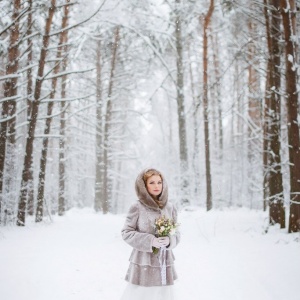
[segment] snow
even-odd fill
[[[203,209],[191,207],[179,213],[179,218],[182,241],[174,251],[176,267],[179,277],[175,287],[179,299],[235,300],[299,300],[300,238],[299,233],[287,234],[287,230],[274,226],[266,234],[267,213],[242,209],[215,210],[207,212]],[[126,215],[104,215],[94,213],[92,209],[72,209],[63,217],[54,216],[53,223],[49,221],[36,225],[33,220],[28,219],[25,227],[5,227],[0,229],[0,283],[1,299],[6,300],[97,300],[108,300],[119,299],[126,285],[124,278],[128,265],[128,260],[131,249],[121,238],[120,232]]]

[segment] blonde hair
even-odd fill
[[[156,175],[160,176],[162,181],[162,176],[160,172],[154,169],[150,169],[146,171],[143,176],[143,180],[145,185],[147,184],[147,181],[151,176]]]

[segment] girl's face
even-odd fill
[[[149,194],[155,198],[156,198],[161,194],[163,186],[162,184],[162,180],[160,176],[158,175],[153,175],[147,179],[146,187]]]

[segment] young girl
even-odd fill
[[[168,202],[168,193],[167,184],[162,174],[158,171],[154,169],[147,169],[139,174],[136,180],[135,187],[138,198],[138,201],[131,206],[122,232],[122,237],[133,249],[130,259],[130,264],[126,275],[125,280],[129,282],[121,300],[175,300],[173,288],[172,287],[177,276],[174,266],[174,256],[171,250],[179,244],[180,236],[178,230],[172,235],[165,237],[155,237],[155,220],[163,216],[173,220],[177,223],[177,212],[174,206]],[[154,254],[153,247],[158,248],[158,253]]]

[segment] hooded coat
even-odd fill
[[[143,286],[161,286],[161,270],[159,262],[160,250],[158,254],[152,253],[152,242],[155,237],[155,220],[163,215],[167,218],[172,219],[177,223],[177,210],[172,204],[168,202],[168,187],[165,179],[162,174],[163,189],[159,199],[161,203],[161,209],[150,195],[147,190],[143,180],[143,176],[147,170],[143,170],[136,179],[135,188],[139,200],[130,207],[122,232],[122,237],[133,249],[129,260],[130,264],[126,275],[125,280],[133,284]],[[180,234],[177,229],[174,235],[169,236],[170,242],[166,252],[166,285],[172,285],[177,276],[174,266],[174,262],[175,258],[173,254],[172,249],[177,246],[180,240]]]

